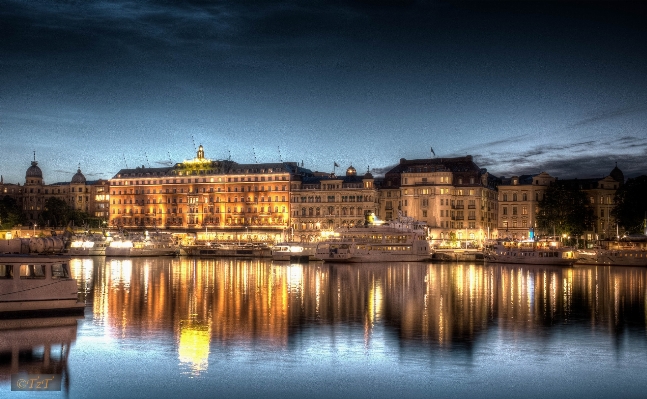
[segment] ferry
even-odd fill
[[[317,243],[305,243],[285,242],[283,243],[278,243],[271,248],[272,259],[275,261],[289,261],[297,263],[319,260],[316,257],[316,253]]]
[[[0,256],[0,315],[23,313],[65,311],[83,311],[85,305],[78,300],[78,294],[77,281],[70,276],[69,259],[66,257],[49,257],[26,255],[15,255],[13,256]]]
[[[499,242],[486,246],[485,255],[485,260],[490,262],[499,263],[527,264],[565,266],[572,266],[577,259],[575,251],[570,248],[562,246],[560,242],[556,241],[539,241],[527,240],[529,241]]]
[[[396,220],[389,222],[374,221],[374,215],[369,215],[363,226],[337,229],[330,237],[317,245],[315,257],[326,262],[361,263],[394,262],[408,262],[427,261],[431,260],[433,252],[426,236],[426,223],[416,221],[412,218],[400,216]]]

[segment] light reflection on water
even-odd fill
[[[645,391],[647,364],[645,269],[601,267],[558,268],[547,266],[401,263],[373,265],[279,264],[264,260],[164,258],[112,259],[75,259],[71,266],[87,308],[69,355],[70,397],[186,396],[189,391],[193,397],[333,397],[343,396],[366,397],[520,397],[571,396],[584,397],[639,396]]]

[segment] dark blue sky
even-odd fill
[[[647,173],[647,13],[640,3],[595,2],[299,1],[268,2],[191,0],[187,1],[3,1],[0,5],[0,172],[6,182],[22,183],[34,149],[46,182],[69,181],[79,164],[88,179],[109,178],[122,168],[140,165],[160,166],[194,157],[194,145],[204,144],[207,158],[230,158],[242,163],[279,161],[296,161],[313,170],[332,171],[333,162],[363,171],[368,167],[378,172],[404,159],[431,157],[430,146],[439,158],[472,154],[478,165],[497,175],[547,172],[563,178],[605,176],[617,163],[627,177]]]

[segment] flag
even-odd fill
[[[334,167],[339,167],[339,166],[335,161],[334,163]]]
[[[435,157],[436,155],[434,151],[432,146],[431,148],[431,152]]]

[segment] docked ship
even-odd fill
[[[172,234],[159,232],[150,234],[146,231],[143,235],[139,234],[131,234],[127,237],[118,235],[113,238],[105,250],[105,257],[145,257],[168,256],[175,256],[179,254],[179,246],[174,239]]]
[[[577,259],[575,252],[572,248],[562,246],[560,242],[556,241],[531,241],[505,242],[499,242],[492,244],[486,246],[485,255],[485,260],[490,262],[499,263],[527,264],[542,265],[569,266],[573,265]]]
[[[284,242],[274,245],[271,249],[272,259],[275,261],[288,261],[298,263],[318,260],[316,257],[316,253],[317,243],[306,243]]]
[[[68,255],[75,256],[104,256],[107,248],[109,247],[112,237],[99,233],[91,233],[73,237],[66,252]]]
[[[232,257],[255,258],[268,258],[272,256],[270,247],[264,244],[246,243],[242,244],[236,243],[207,243],[202,245],[194,245],[182,246],[180,254],[183,255],[197,257]]]
[[[426,236],[426,224],[407,217],[399,216],[396,220],[388,222],[373,222],[373,216],[369,215],[363,226],[343,228],[338,229],[327,239],[318,244],[316,250],[316,258],[328,262],[359,263],[398,262],[411,262],[431,260],[433,252]]]
[[[577,253],[577,264],[592,265],[640,266],[647,266],[647,235],[636,235],[627,237],[618,241],[600,241],[599,245],[595,248],[579,250]]]
[[[8,256],[0,256],[0,315],[30,312],[79,311],[84,310],[84,304],[78,300],[78,294],[77,281],[70,276],[69,259],[66,257],[48,257],[28,255],[10,255]]]

